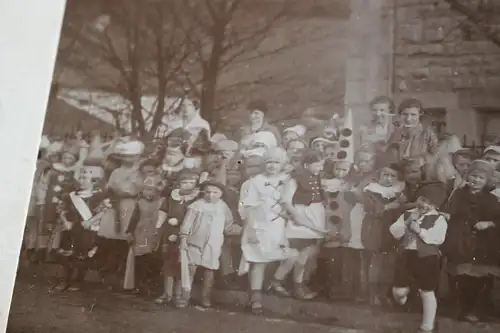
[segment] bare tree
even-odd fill
[[[270,87],[297,81],[297,72],[282,73],[270,72],[255,78],[234,80],[229,84],[221,84],[221,77],[230,70],[246,64],[254,60],[278,55],[293,48],[326,38],[329,32],[319,32],[309,35],[301,34],[302,26],[290,22],[290,13],[299,11],[300,0],[98,0],[88,2],[83,0],[73,0],[68,8],[62,33],[65,43],[61,43],[58,61],[59,66],[67,66],[77,70],[87,77],[92,87],[115,92],[129,100],[131,105],[130,119],[133,130],[142,136],[154,134],[163,121],[166,97],[182,94],[187,87],[192,96],[199,101],[202,115],[214,126],[221,117],[221,110],[227,110],[241,101],[240,96],[246,95],[247,89],[256,85]],[[151,113],[142,111],[141,95],[156,95],[158,101]],[[269,37],[287,23],[290,37],[283,39],[279,44],[269,43]],[[111,112],[117,119],[123,115],[118,112]]]
[[[130,102],[130,117],[131,131],[141,136],[152,136],[163,121],[166,107],[166,98],[177,92],[183,63],[190,54],[184,36],[187,32],[181,29],[173,7],[176,1],[131,0],[89,1],[74,0],[69,2],[62,32],[62,39],[66,43],[61,43],[58,58],[58,66],[68,66],[86,78],[92,87],[118,93]],[[144,95],[152,95],[158,98],[153,110],[144,111],[141,100]],[[119,112],[112,112],[116,119],[122,116]]]

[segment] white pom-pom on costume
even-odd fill
[[[59,175],[57,179],[60,183],[61,182],[65,180],[65,177],[63,175]]]
[[[169,224],[173,226],[177,226],[178,224],[178,219],[176,218],[170,218],[168,221]]]
[[[177,239],[178,238],[177,235],[173,234],[169,236],[168,235],[168,240],[171,242],[175,242]]]
[[[61,186],[57,185],[52,189],[56,192],[60,192],[62,190]]]

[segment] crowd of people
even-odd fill
[[[460,140],[453,134],[441,139],[421,120],[427,115],[424,106],[416,99],[406,99],[396,108],[390,97],[375,97],[368,106],[374,116],[372,122],[353,132],[351,111],[320,121],[311,108],[293,127],[280,130],[266,121],[267,105],[260,100],[248,104],[248,126],[243,127],[238,138],[229,138],[221,133],[212,133],[209,125],[188,102],[180,110],[179,121],[171,121],[167,136],[148,143],[128,134],[103,143],[98,133],[86,141],[80,133],[67,140],[43,137],[34,181],[25,239],[25,252],[33,262],[56,261],[65,269],[58,291],[80,291],[84,286],[88,269],[97,269],[108,286],[122,290],[142,292],[161,279],[164,291],[154,301],[159,304],[171,303],[180,308],[188,306],[196,270],[202,274],[201,305],[209,308],[216,277],[228,282],[235,276],[247,275],[248,305],[252,312],[261,313],[263,290],[310,301],[324,291],[332,300],[347,299],[376,306],[405,304],[414,295],[419,295],[423,306],[421,332],[434,332],[437,306],[437,291],[446,285],[450,296],[455,297],[462,318],[471,322],[481,321],[496,278],[500,277],[500,195],[497,170],[500,164],[500,146],[491,146],[481,151],[461,147]],[[277,267],[270,275],[265,270]],[[239,260],[238,269],[232,264]]]

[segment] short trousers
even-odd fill
[[[436,291],[438,288],[440,277],[441,264],[440,257],[437,255],[419,257],[418,252],[414,250],[404,250],[403,252],[399,253],[396,261],[396,265],[394,283],[395,288],[414,287],[424,291]]]

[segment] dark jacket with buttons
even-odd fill
[[[319,175],[315,175],[311,173],[306,171],[296,172],[291,176],[297,181],[297,189],[293,197],[292,202],[294,205],[298,204],[305,205],[309,205],[315,203],[322,203],[324,200],[324,196]]]

